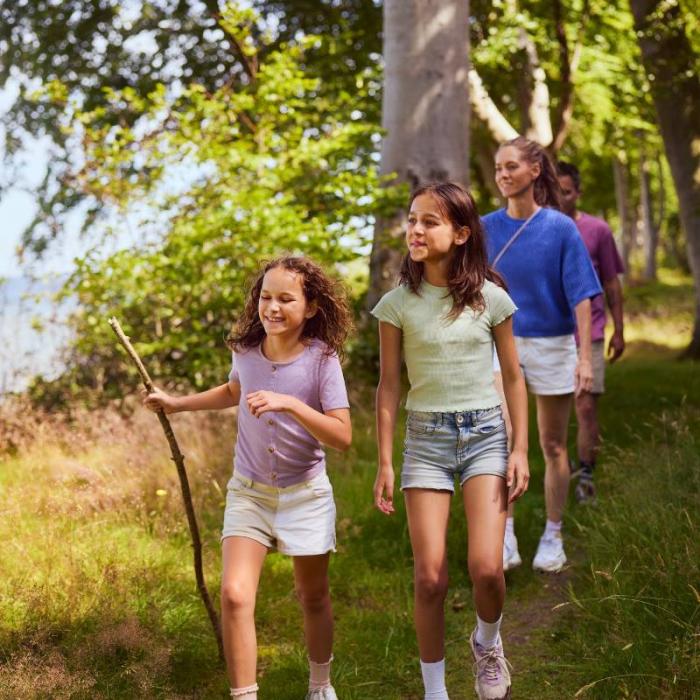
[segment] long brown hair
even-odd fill
[[[302,256],[284,255],[265,263],[253,281],[248,296],[243,312],[226,339],[228,347],[237,352],[259,346],[265,338],[266,334],[258,313],[258,307],[264,275],[271,269],[281,268],[299,275],[302,281],[302,287],[307,303],[316,303],[317,309],[315,315],[305,321],[301,336],[301,340],[320,339],[326,346],[326,355],[336,354],[341,360],[344,355],[344,344],[353,326],[351,312],[345,291],[340,283],[326,275],[322,268],[308,258]]]
[[[467,306],[477,311],[484,311],[485,303],[481,290],[486,279],[506,289],[504,280],[488,263],[484,232],[474,200],[470,193],[458,184],[450,182],[428,184],[419,188],[413,193],[409,202],[409,208],[418,196],[429,194],[434,198],[441,212],[457,231],[467,226],[471,232],[465,243],[456,247],[448,272],[448,288],[453,300],[453,305],[447,318],[455,320]],[[400,271],[400,283],[405,285],[414,293],[419,294],[419,288],[424,276],[424,263],[412,261],[408,252],[403,259]]]
[[[555,165],[546,150],[539,144],[523,136],[519,136],[499,145],[499,150],[510,145],[517,148],[521,155],[529,164],[540,164],[540,173],[534,182],[534,198],[536,203],[541,206],[547,206],[557,209],[561,209],[561,190],[558,179]]]

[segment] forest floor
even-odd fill
[[[570,503],[564,531],[569,564],[561,575],[537,575],[529,566],[544,523],[543,468],[533,419],[530,440],[531,488],[515,513],[523,566],[507,574],[508,595],[504,615],[504,644],[513,668],[513,697],[537,700],[572,698],[694,698],[700,683],[700,559],[697,546],[700,488],[700,365],[676,359],[692,323],[692,290],[689,279],[663,271],[658,284],[627,288],[627,352],[607,373],[607,391],[599,407],[604,439],[597,477],[599,497],[596,507]],[[71,425],[45,416],[22,415],[34,435],[0,460],[0,699],[51,698],[227,698],[228,688],[209,624],[194,584],[190,544],[175,473],[159,425],[152,415],[137,407],[126,421],[113,411],[77,411]],[[334,680],[340,700],[421,700],[422,692],[412,620],[412,563],[403,503],[391,519],[377,513],[370,502],[376,455],[370,388],[356,388],[349,379],[353,397],[354,446],[348,453],[330,456],[329,467],[338,506],[338,550],[330,567],[336,626]],[[307,671],[300,615],[293,592],[291,561],[274,553],[267,559],[258,598],[259,680],[262,700],[298,700],[304,697]],[[216,599],[220,568],[219,531],[234,438],[234,412],[213,415],[176,415],[172,421],[186,457],[204,544],[206,579]],[[468,638],[475,620],[466,565],[466,524],[456,497],[448,536],[450,587],[446,608],[448,688],[453,698],[474,697]]]

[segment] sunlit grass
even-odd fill
[[[38,437],[31,445],[23,438],[17,455],[0,460],[0,698],[225,698],[228,686],[206,615],[194,585],[191,550],[175,472],[157,422],[153,415],[138,410],[129,422],[99,412],[66,426],[21,413],[21,422],[33,425]],[[514,663],[517,697],[558,700],[582,691],[583,698],[684,698],[689,679],[697,678],[697,598],[697,493],[700,379],[696,366],[672,359],[668,338],[692,309],[688,279],[661,271],[659,284],[628,289],[628,340],[643,336],[608,373],[608,391],[599,404],[604,443],[598,469],[600,507],[588,511],[572,505],[565,525],[567,542],[574,559],[571,606],[538,612],[526,643],[517,646],[506,636],[505,645]],[[422,694],[412,616],[412,561],[402,498],[396,493],[397,515],[387,519],[373,509],[370,497],[376,462],[370,387],[358,387],[349,379],[357,403],[353,411],[355,443],[348,455],[331,454],[329,468],[338,506],[338,552],[331,561],[331,579],[336,625],[334,678],[343,700],[419,700]],[[257,609],[261,698],[295,700],[304,696],[307,671],[300,612],[295,598],[291,560],[272,554],[263,571]],[[205,547],[206,578],[216,601],[220,568],[219,538],[226,482],[230,474],[234,416],[177,415],[172,421],[186,457]],[[466,642],[475,620],[466,565],[466,528],[460,502],[455,498],[449,534],[450,589],[446,611],[448,688],[457,697],[471,694],[471,663]],[[507,621],[523,615],[550,580],[533,574],[529,565],[544,523],[543,464],[532,419],[530,440],[531,488],[515,514],[524,566],[508,575]],[[647,601],[661,597],[670,614],[657,614]],[[671,324],[663,334],[652,336],[660,322]],[[402,436],[396,436],[397,468]]]
[[[694,316],[694,296],[692,278],[676,270],[660,268],[658,272],[658,279],[655,283],[637,284],[633,281],[624,288],[625,326],[625,338],[628,345],[630,354],[648,354],[657,350],[679,351],[687,347],[691,340]],[[612,329],[612,324],[608,324],[608,335]]]

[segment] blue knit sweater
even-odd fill
[[[575,328],[574,308],[582,301],[600,294],[602,290],[585,245],[572,219],[554,209],[542,208],[497,264],[496,269],[506,279],[509,294],[519,309],[514,316],[514,335],[526,337],[548,337],[572,334]],[[489,261],[494,259],[525,220],[511,218],[503,208],[482,217],[486,232]]]

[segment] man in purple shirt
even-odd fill
[[[614,328],[607,351],[611,363],[616,361],[623,353],[625,346],[623,330],[623,301],[622,290],[618,275],[624,271],[622,262],[609,227],[605,221],[578,210],[577,205],[581,192],[579,171],[575,165],[560,161],[557,166],[559,181],[562,191],[562,211],[573,219],[588,251],[605,293],[591,300],[591,329],[594,378],[592,391],[583,393],[576,398],[575,403],[578,425],[577,440],[579,467],[573,472],[580,477],[574,494],[579,502],[591,501],[595,498],[593,474],[599,443],[599,431],[597,415],[597,400],[604,391],[605,358],[604,331],[606,321],[605,306],[606,299],[613,320]]]

